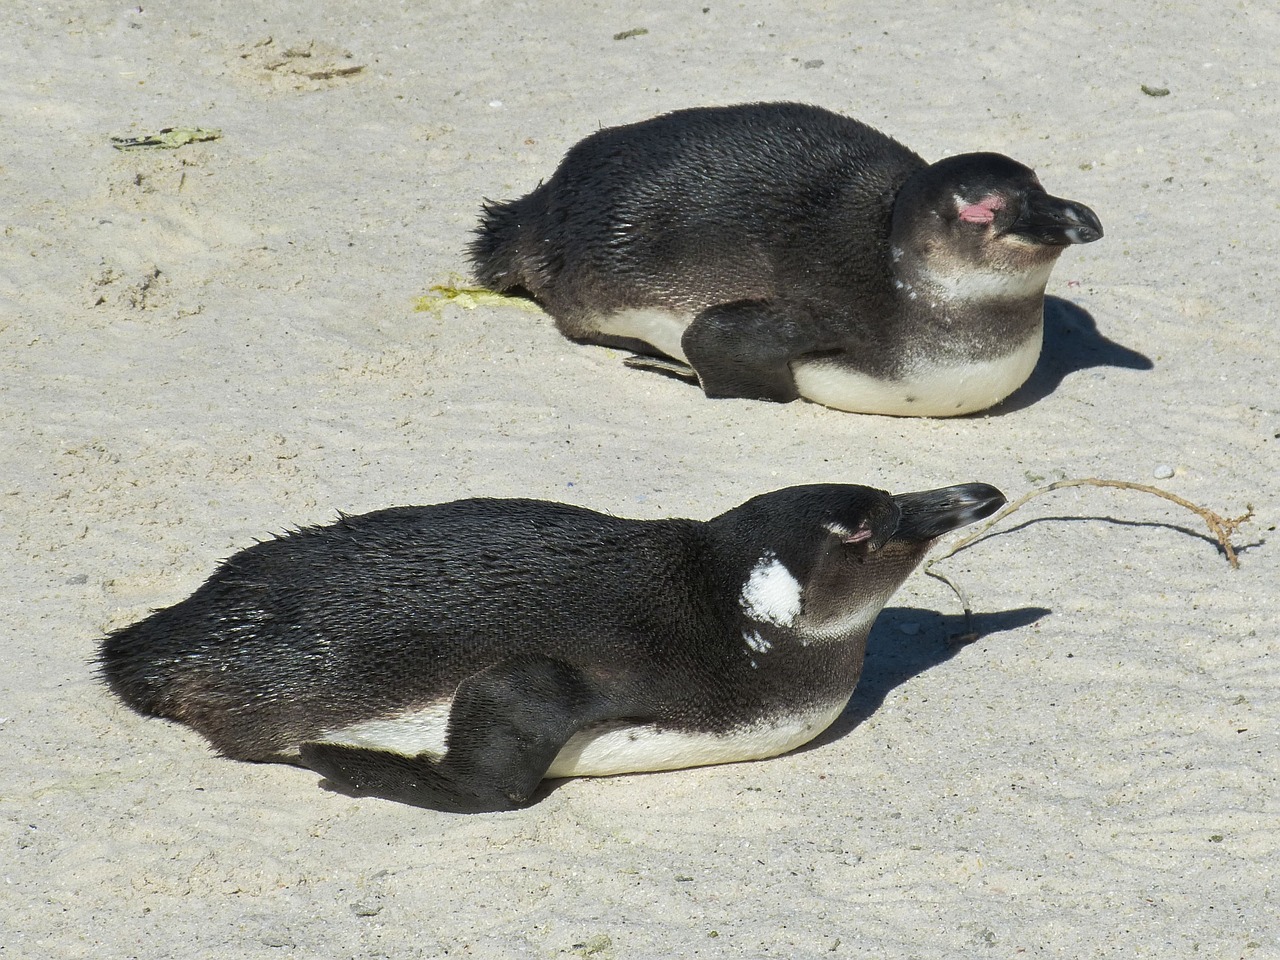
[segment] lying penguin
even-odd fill
[[[1103,227],[1088,206],[1047,195],[1032,170],[1000,154],[974,152],[929,164],[902,145],[862,123],[812,106],[787,102],[681,110],[636,124],[600,130],[573,147],[550,179],[520,200],[487,204],[470,251],[479,283],[498,291],[528,294],[548,311],[568,338],[661,356],[636,363],[695,378],[708,397],[790,401],[800,397],[854,412],[942,417],[979,411],[1000,401],[1027,380],[1038,359],[1043,335],[1043,293],[1052,268],[1065,246],[1100,239]]]
[[[975,483],[898,496],[853,484],[797,486],[758,496],[710,521],[622,519],[545,501],[481,499],[383,510],[261,542],[231,557],[192,596],[104,639],[98,663],[110,687],[130,708],[194,727],[225,755],[239,760],[300,762],[346,790],[457,812],[508,809],[525,803],[543,778],[614,774],[772,757],[810,741],[842,712],[859,678],[868,632],[882,607],[939,535],[994,513],[1005,499],[994,487]]]

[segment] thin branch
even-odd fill
[[[1226,518],[1217,513],[1157,487],[1125,481],[1093,478],[1078,478],[1059,481],[1032,490],[1002,510],[981,527],[953,544],[943,553],[927,561],[922,569],[926,574],[947,584],[962,602],[965,619],[965,631],[953,642],[971,642],[978,637],[972,623],[971,603],[966,592],[946,575],[933,569],[934,565],[953,556],[983,537],[996,525],[1034,498],[1053,491],[1070,487],[1089,486],[1129,489],[1163,498],[1195,513],[1204,520],[1210,532],[1221,548],[1233,569],[1239,567],[1237,554],[1231,539],[1241,525],[1254,517],[1253,509],[1250,504],[1243,515],[1235,518]]]

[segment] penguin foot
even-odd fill
[[[698,375],[691,366],[671,358],[647,356],[637,354],[624,359],[624,365],[631,368],[651,371],[685,381],[695,385],[699,384]]]

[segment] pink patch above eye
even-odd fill
[[[1004,198],[992,195],[984,198],[977,203],[961,208],[958,215],[960,220],[967,222],[981,224],[989,224],[995,220],[995,212],[1004,206]]]
[[[872,536],[872,532],[868,525],[864,522],[856,530],[851,533],[846,534],[843,538],[843,542],[847,544],[857,544],[869,540]]]

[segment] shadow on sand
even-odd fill
[[[1038,362],[1031,375],[1021,387],[995,407],[979,412],[974,416],[997,416],[1023,409],[1053,393],[1068,374],[1095,367],[1111,367],[1124,369],[1149,370],[1154,368],[1153,362],[1145,355],[1109,340],[1098,331],[1096,322],[1088,312],[1068,301],[1057,297],[1046,296],[1044,308],[1044,342]]]
[[[814,749],[845,736],[880,707],[891,690],[923,672],[954,657],[966,649],[966,645],[949,642],[950,638],[964,633],[965,622],[962,614],[945,615],[933,610],[914,608],[891,607],[885,609],[877,620],[869,637],[863,671],[857,687],[846,709],[826,731],[799,750]],[[973,614],[973,626],[981,638],[1032,624],[1052,611],[1041,607],[1026,607],[1002,612]]]
[[[832,725],[818,737],[791,753],[799,753],[820,747],[844,736],[879,708],[891,690],[921,673],[958,655],[967,646],[950,642],[950,638],[964,633],[965,622],[962,614],[945,615],[931,609],[892,607],[883,610],[869,636],[863,672],[849,704]],[[1042,607],[1026,607],[1002,612],[973,614],[973,626],[981,638],[1033,624],[1052,611]],[[530,799],[530,804],[537,804],[566,783],[567,779],[544,780]]]

